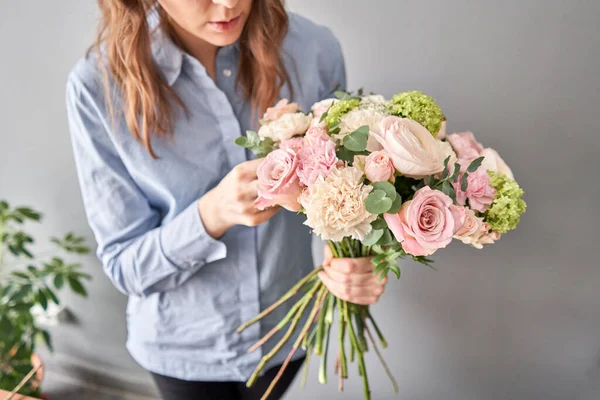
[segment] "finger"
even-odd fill
[[[259,225],[267,221],[275,215],[282,208],[279,206],[274,206],[262,211],[260,211],[256,210],[256,214],[255,214],[251,217],[253,222],[253,225]]]
[[[370,272],[366,273],[350,273],[348,274],[337,271],[339,270],[334,269],[327,265],[324,271],[332,280],[344,285],[357,286],[367,286],[372,285],[377,283],[377,277]]]
[[[258,198],[258,180],[253,180],[246,183],[240,184],[238,194],[238,200],[242,200],[253,201]]]
[[[331,267],[336,270],[342,273],[348,274],[355,273],[369,273],[373,272],[374,268],[370,258],[364,257],[359,258],[336,258],[332,259],[331,263]]]
[[[372,305],[378,302],[379,298],[380,297],[376,297],[371,296],[367,297],[359,297],[352,299],[354,300],[348,300],[353,303],[361,305]]]
[[[320,272],[318,275],[325,286],[335,295],[343,300],[354,302],[358,299],[362,299],[375,297],[379,297],[383,293],[384,289],[381,285],[373,284],[366,286],[352,286],[340,283],[334,280],[325,272]]]
[[[324,256],[323,265],[325,266],[329,266],[332,259],[333,259],[333,255],[330,246],[327,244],[325,244],[324,249]]]
[[[257,176],[257,170],[264,160],[265,159],[256,159],[254,160],[246,161],[238,165],[242,176],[247,179],[255,179]]]

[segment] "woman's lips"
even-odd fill
[[[210,26],[217,31],[222,32],[226,32],[231,30],[235,28],[239,22],[241,18],[241,16],[239,16],[227,21],[223,21],[209,22]]]

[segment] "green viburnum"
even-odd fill
[[[485,219],[490,225],[492,230],[504,233],[516,228],[520,220],[520,216],[526,211],[526,202],[520,198],[524,192],[516,182],[504,174],[493,172],[495,171],[488,171],[491,184],[497,191],[495,198],[491,206],[485,214]]]
[[[444,117],[441,109],[434,98],[430,97],[419,91],[411,91],[395,94],[390,101],[390,109],[393,115],[414,120],[418,122],[436,137],[441,127]]]
[[[361,100],[355,99],[348,99],[346,100],[341,100],[337,103],[333,104],[327,112],[327,116],[325,118],[325,122],[329,130],[336,128],[334,127],[339,124],[341,117],[358,106]]]

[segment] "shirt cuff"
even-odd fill
[[[206,231],[199,213],[197,202],[193,202],[191,205],[161,228],[160,236],[160,240],[163,253],[168,260],[180,269],[187,269],[196,267],[225,258],[227,254],[227,247],[224,243],[211,237]]]

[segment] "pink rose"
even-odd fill
[[[436,139],[429,131],[417,122],[409,119],[390,116],[383,119],[371,133],[390,157],[396,170],[404,175],[414,178],[422,178],[428,175],[435,174],[443,171],[445,159],[450,156],[450,162],[454,163],[455,157],[450,144]]]
[[[263,120],[273,121],[280,118],[283,114],[294,113],[298,111],[298,105],[295,103],[289,103],[289,99],[282,99],[273,107],[268,108],[263,116]]]
[[[455,189],[457,204],[465,206],[467,198],[469,201],[469,206],[473,209],[480,212],[485,212],[492,203],[496,194],[496,191],[490,182],[490,178],[488,174],[484,169],[480,167],[473,173],[469,173],[467,180],[468,186],[466,192],[462,191],[461,186],[462,175],[453,185]],[[466,165],[465,168],[469,165],[463,160],[461,160],[461,164]]]
[[[417,191],[412,200],[405,202],[402,206],[398,214],[383,214],[388,226],[398,241],[402,243],[402,247],[406,252],[415,256],[424,256],[433,254],[437,249],[446,247],[451,241],[457,227],[462,225],[460,218],[460,211],[452,203],[452,199],[440,191],[425,186]]]
[[[324,178],[327,177],[338,161],[336,154],[336,144],[331,139],[320,136],[316,130],[312,132],[317,132],[308,137],[304,143],[304,147],[298,152],[299,162],[297,173],[300,181],[303,185],[310,186],[320,177]],[[310,128],[313,129],[321,129],[319,128]]]
[[[299,151],[304,145],[304,141],[302,137],[293,137],[293,138],[282,141],[280,145],[280,149],[289,149],[293,150],[297,155]]]
[[[482,164],[482,168],[487,171],[488,170],[492,170],[492,171],[507,175],[510,179],[514,180],[514,176],[511,170],[508,166],[500,156],[494,149],[490,148],[486,148],[481,152],[480,156],[484,157]]]
[[[491,229],[488,223],[484,223],[481,232],[481,236],[478,237],[477,242],[474,246],[481,249],[483,245],[487,245],[492,244],[497,241],[501,238],[501,234],[499,232],[491,231],[489,230]]]
[[[461,133],[455,133],[448,136],[447,140],[451,145],[454,151],[459,159],[465,159],[470,161],[479,157],[481,152],[483,151],[483,146],[475,140],[474,135],[470,132],[465,132]]]
[[[463,242],[463,243],[472,245],[478,248],[478,238],[482,235],[483,219],[477,217],[472,209],[466,207],[462,207],[461,211],[465,216],[464,221],[462,225],[457,231],[453,237]]]
[[[302,208],[297,199],[301,193],[301,189],[296,172],[298,164],[298,158],[295,152],[290,149],[277,149],[268,154],[257,170],[258,184],[258,197],[254,205],[261,211],[268,207],[276,205],[280,205],[292,211],[298,211]]]
[[[364,171],[367,178],[372,182],[378,182],[389,181],[394,176],[395,170],[391,159],[388,154],[383,151],[377,151],[372,153],[366,158]]]

